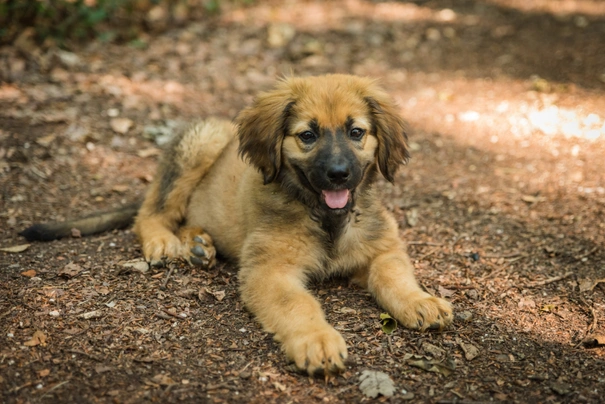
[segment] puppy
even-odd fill
[[[273,333],[285,353],[299,368],[308,372],[338,373],[344,369],[348,351],[344,339],[326,320],[319,303],[305,288],[308,279],[339,275],[350,276],[357,283],[370,291],[380,305],[402,324],[413,329],[442,328],[452,322],[452,309],[448,302],[424,292],[417,283],[394,219],[381,204],[374,184],[379,175],[393,182],[396,169],[409,158],[404,124],[389,96],[370,79],[346,75],[283,79],[272,91],[260,94],[254,103],[239,114],[235,126],[225,121],[211,119],[195,124],[178,136],[165,154],[135,221],[135,231],[140,239],[144,256],[149,262],[170,258],[182,258],[195,265],[213,266],[216,251],[239,264],[240,291],[243,302],[268,332]]]

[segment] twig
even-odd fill
[[[175,313],[173,313],[165,309],[163,309],[163,312],[173,317],[177,318],[181,320],[185,319],[184,318]]]
[[[163,319],[167,320],[171,320],[171,317],[163,311],[161,311],[156,313],[155,312],[155,316],[160,318]]]
[[[575,260],[581,260],[585,258],[586,258],[591,255],[598,250],[599,247],[594,247],[594,248],[590,250],[586,253],[582,255],[574,257],[577,259]]]
[[[407,241],[409,242],[405,242],[409,245],[413,245],[428,246],[443,246],[443,244],[441,243],[428,242],[414,241]]]
[[[79,354],[85,356],[98,362],[103,362],[103,360],[95,356],[82,351],[72,349],[68,349],[67,352],[75,354]]]
[[[587,334],[587,335],[591,332],[595,331],[597,327],[597,316],[596,314],[593,306],[590,306],[591,314],[593,318],[593,320],[592,324],[588,327]]]
[[[392,344],[391,335],[387,334],[388,347],[391,354],[394,354],[394,352]]]
[[[420,257],[417,258],[418,261],[423,260],[427,258],[429,256],[433,254],[439,250],[439,248],[436,248],[425,254]]]
[[[533,283],[527,286],[530,287],[543,286],[552,283],[565,279],[573,275],[575,273],[573,272],[567,272],[565,274],[549,278],[545,280]]]
[[[160,287],[161,290],[165,290],[168,282],[174,270],[174,265],[170,265],[169,268],[167,275],[162,284]]]
[[[509,258],[513,258],[524,255],[520,252],[516,251],[518,252],[513,252],[506,254],[484,254],[483,257],[486,258],[502,258],[506,259]]]
[[[51,392],[65,384],[69,382],[69,380],[65,380],[65,381],[59,383],[52,387],[41,396],[40,399],[44,398],[46,396]]]

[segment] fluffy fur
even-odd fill
[[[274,90],[260,95],[252,106],[240,112],[236,128],[225,122],[211,120],[194,126],[177,141],[167,156],[137,218],[135,228],[148,261],[169,257],[197,258],[192,249],[202,246],[209,261],[214,258],[212,243],[220,253],[238,262],[241,297],[266,330],[274,334],[288,357],[311,374],[319,370],[331,373],[342,370],[347,356],[346,344],[341,335],[327,323],[319,303],[304,287],[309,278],[337,274],[350,276],[374,295],[379,304],[404,325],[413,328],[440,328],[452,322],[451,304],[421,290],[413,276],[413,268],[398,234],[396,222],[380,203],[373,185],[379,174],[392,182],[397,168],[408,159],[404,124],[390,98],[369,79],[343,75],[285,79]],[[330,207],[327,203],[339,203],[338,207]],[[196,237],[205,244],[196,245]]]
[[[336,274],[348,276],[370,291],[380,305],[405,326],[418,329],[441,328],[452,322],[452,311],[449,302],[425,293],[415,280],[412,265],[399,236],[395,220],[381,205],[374,184],[379,174],[393,182],[396,170],[408,159],[405,126],[389,96],[370,79],[344,75],[284,79],[271,91],[259,95],[254,104],[241,112],[235,125],[225,121],[210,119],[193,125],[177,138],[165,154],[135,221],[135,230],[140,239],[144,256],[150,261],[177,258],[208,267],[214,265],[216,251],[239,264],[240,291],[243,302],[268,332],[273,333],[287,356],[308,373],[336,373],[344,369],[347,349],[344,339],[326,320],[319,303],[305,288],[307,280]]]

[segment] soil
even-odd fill
[[[398,102],[410,126],[411,162],[399,173],[394,185],[383,183],[384,202],[395,214],[424,288],[453,302],[458,317],[447,331],[422,333],[398,328],[389,336],[380,328],[380,309],[368,294],[340,278],[309,285],[326,310],[328,320],[345,336],[351,357],[344,375],[326,380],[297,374],[279,351],[279,347],[242,306],[237,293],[237,268],[224,261],[208,272],[181,264],[147,270],[122,265],[141,256],[140,246],[129,228],[91,237],[73,237],[46,243],[32,243],[20,252],[0,251],[0,401],[8,403],[53,402],[332,402],[349,403],[369,401],[359,386],[363,370],[386,372],[396,389],[392,397],[378,396],[379,402],[462,402],[598,403],[605,395],[605,4],[595,0],[449,0],[393,2],[345,0],[328,2],[278,1],[226,4],[220,14],[200,18],[127,44],[89,43],[63,51],[22,41],[0,49],[0,248],[28,244],[17,232],[35,222],[72,218],[118,207],[141,197],[154,173],[160,148],[171,129],[197,117],[216,115],[232,118],[260,91],[269,88],[282,74],[354,73],[378,78]]]

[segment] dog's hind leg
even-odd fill
[[[209,170],[228,143],[234,138],[235,130],[232,124],[227,121],[210,119],[192,125],[173,141],[171,145],[165,152],[159,167],[157,175],[150,187],[135,221],[135,231],[139,237],[145,258],[151,262],[181,257],[192,263],[206,262],[210,264],[214,262],[214,249],[211,245],[211,239],[202,229],[184,227],[180,229],[186,216],[190,198],[196,187]],[[195,239],[205,240],[207,246]],[[206,255],[204,259],[200,255],[202,250]]]

